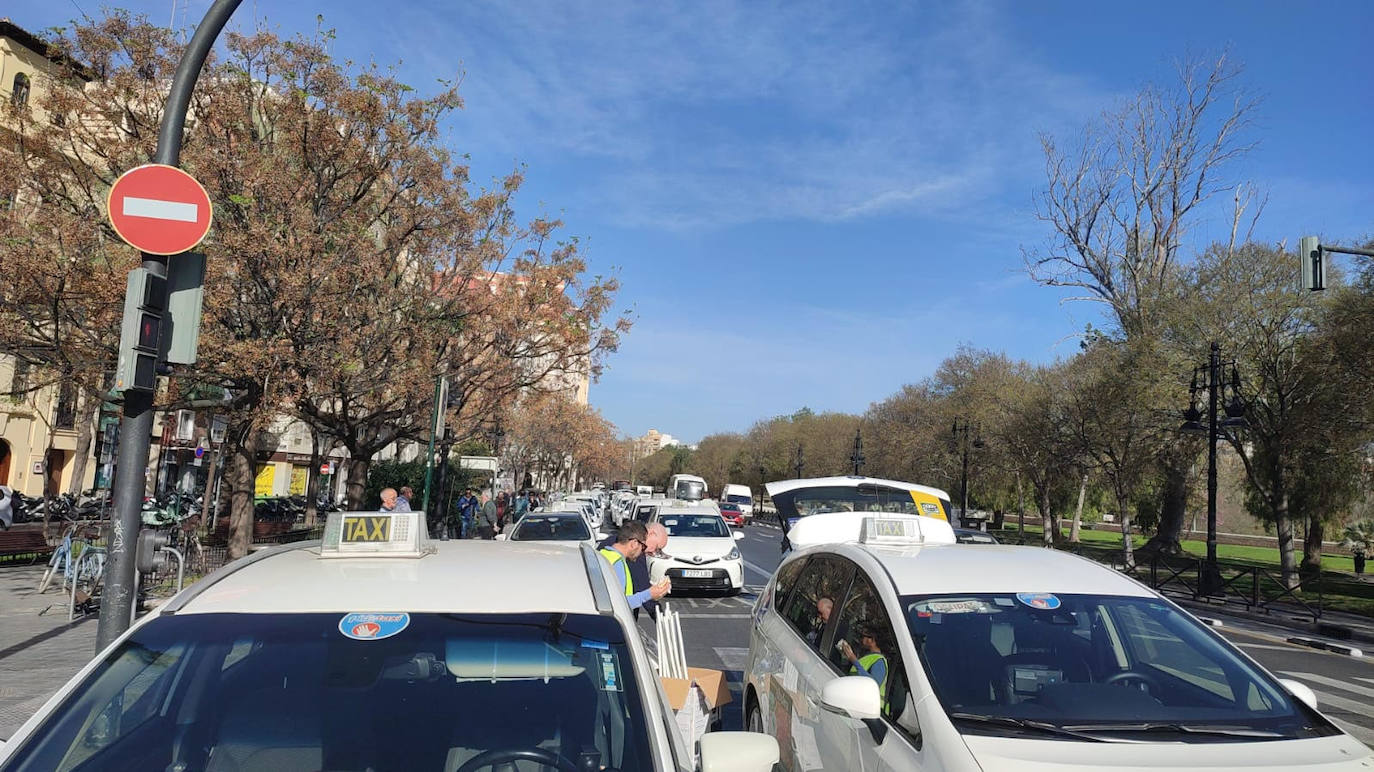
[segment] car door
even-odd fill
[[[780,615],[775,617],[784,628],[768,631],[777,644],[782,673],[770,683],[775,734],[778,738],[784,768],[798,772],[820,769],[853,769],[856,761],[852,744],[834,735],[836,725],[826,721],[820,703],[821,688],[834,677],[831,666],[821,652],[829,643],[839,607],[854,573],[854,564],[843,558],[829,554],[818,554],[811,557]]]

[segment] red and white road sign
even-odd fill
[[[121,238],[133,247],[150,254],[173,255],[188,251],[200,243],[210,228],[212,216],[211,202],[206,191],[194,177],[178,168],[159,164],[148,164],[127,171],[116,180],[109,193],[107,203],[110,222]]]

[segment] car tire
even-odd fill
[[[732,587],[726,591],[726,596],[732,597],[741,594],[743,587]]]
[[[748,703],[748,708],[745,718],[744,731],[764,733],[764,728],[762,722],[761,712],[756,700],[751,698]]]

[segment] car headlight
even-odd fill
[[[730,551],[726,556],[725,560],[737,560],[741,558],[741,554],[737,547],[733,547]]]

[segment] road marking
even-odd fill
[[[1293,652],[1297,647],[1293,646],[1245,643],[1235,643],[1235,646],[1246,649],[1257,649]]]
[[[1374,684],[1374,678],[1369,678],[1357,677],[1357,680],[1363,681],[1367,683]]]
[[[198,219],[198,204],[127,196],[123,198],[122,213],[126,216],[178,221],[195,223]]]
[[[747,663],[749,650],[747,647],[714,647],[714,651],[721,662],[724,670],[738,670],[742,671]]]
[[[772,572],[761,567],[748,560],[744,560],[743,562],[746,567],[753,570],[765,578],[765,580],[771,578]]]
[[[1360,686],[1326,676],[1304,672],[1280,671],[1285,675],[1291,676],[1302,681],[1309,681],[1326,686],[1335,688],[1368,697],[1374,698],[1374,688]],[[1374,705],[1370,705],[1364,710],[1358,711],[1374,718]]]
[[[687,612],[677,614],[681,618],[709,618],[714,619],[737,618],[751,618],[753,614],[748,612],[738,613],[698,613]]]
[[[1351,723],[1338,718],[1327,717],[1343,731],[1368,746],[1374,748],[1374,730],[1360,725]]]

